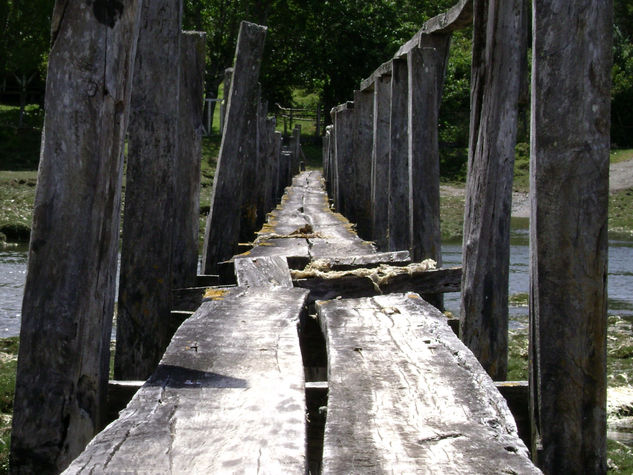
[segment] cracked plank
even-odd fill
[[[416,294],[394,294],[370,298],[317,302],[318,318],[325,334],[328,350],[329,400],[324,442],[323,473],[540,473],[529,460],[527,449],[518,436],[516,426],[505,401],[473,355],[450,330],[443,315]]]
[[[266,288],[233,288],[216,294],[215,300],[206,301],[178,330],[154,374],[136,394],[118,419],[97,436],[65,473],[94,472],[120,473],[141,468],[146,473],[305,473],[305,403],[303,370],[296,325],[304,307],[307,291],[296,289]]]

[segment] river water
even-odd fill
[[[19,334],[22,295],[26,272],[27,250],[26,245],[15,248],[0,249],[0,337],[15,336]],[[608,309],[610,315],[617,314],[624,318],[633,320],[633,240],[611,239],[609,252]],[[511,260],[509,290],[509,295],[527,294],[529,286],[528,272],[529,252],[527,229],[513,229],[511,239]],[[461,265],[461,243],[449,243],[443,245],[443,267]],[[525,304],[510,306],[510,328],[517,328],[526,324],[527,308]],[[459,292],[445,295],[445,307],[455,315],[459,316]]]

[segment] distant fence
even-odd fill
[[[308,123],[314,127],[314,136],[319,137],[325,134],[325,124],[324,120],[325,115],[324,106],[319,105],[315,108],[294,108],[284,107],[277,103],[274,114],[278,124],[283,120],[283,133],[286,138],[292,131],[296,122]],[[308,126],[307,129],[309,130],[312,128]]]

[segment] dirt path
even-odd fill
[[[633,159],[610,165],[610,182],[609,186],[610,192],[612,192],[633,187]],[[528,218],[530,214],[530,207],[529,194],[525,192],[513,192],[512,203],[512,217],[519,217]],[[465,191],[464,187],[448,185],[441,185],[440,190],[441,195],[446,196],[455,196],[464,197]]]

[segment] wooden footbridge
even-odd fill
[[[409,264],[408,253],[377,253],[372,244],[359,239],[346,219],[330,210],[320,172],[305,172],[297,176],[255,241],[253,248],[226,264],[234,269],[237,286],[205,288],[199,307],[178,329],[153,375],[146,381],[114,423],[98,434],[65,473],[115,473],[134,471],[157,473],[345,473],[536,473],[506,403],[480,364],[451,330],[444,315],[413,292],[382,294],[392,277],[403,274],[414,281],[424,266]],[[459,287],[459,273],[451,282],[429,280],[414,287],[419,293],[438,292],[438,281],[451,291]],[[339,284],[354,277],[369,283],[363,287]],[[321,297],[330,286],[330,299],[314,301],[313,288]],[[341,299],[340,288],[363,297]],[[288,262],[298,265],[300,271],[289,269]]]
[[[527,3],[523,0],[459,0],[452,9],[427,21],[416,35],[359,85],[352,101],[336,106],[323,141],[323,171],[301,171],[300,129],[282,140],[257,84],[267,28],[242,22],[233,67],[227,74],[224,128],[203,243],[201,274],[197,276],[204,33],[181,31],[181,0],[84,3],[58,0],[55,5],[47,87],[45,124],[24,299],[11,447],[11,472],[20,473],[468,473],[606,473],[606,287],[611,1],[532,1],[531,250],[529,382],[506,383],[510,204],[518,101],[527,86]],[[473,24],[471,119],[462,269],[442,269],[440,253],[438,116],[452,32]],[[440,312],[445,291],[461,291],[460,319],[449,320]],[[109,379],[111,333],[117,292],[114,380]],[[122,230],[119,223],[125,169],[125,204]],[[121,252],[119,285],[116,278],[119,238]]]

